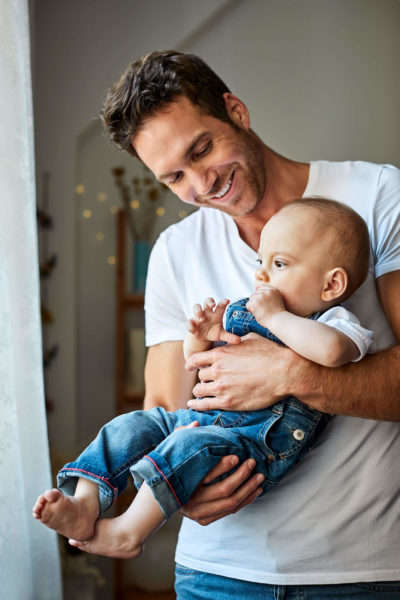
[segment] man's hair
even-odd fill
[[[343,267],[348,275],[348,286],[345,293],[341,298],[342,301],[351,296],[364,281],[368,273],[370,258],[370,244],[368,228],[362,217],[355,211],[342,203],[329,199],[317,197],[303,197],[289,202],[278,212],[295,210],[301,212],[305,211],[314,216],[313,224],[316,228],[316,236],[320,239],[325,236],[329,243],[327,260],[331,266],[328,268]]]
[[[221,79],[198,56],[172,51],[154,51],[133,62],[125,71],[118,82],[108,91],[100,116],[111,139],[120,149],[126,150],[134,156],[138,156],[130,143],[146,120],[165,108],[180,96],[186,97],[203,112],[226,122],[230,122],[223,95],[230,90]]]

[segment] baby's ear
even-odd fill
[[[345,269],[341,267],[336,267],[327,272],[325,277],[324,286],[321,295],[321,299],[326,302],[331,302],[336,300],[340,298],[345,292],[348,286],[348,275]]]

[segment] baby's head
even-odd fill
[[[321,198],[301,198],[288,203],[266,223],[261,234],[259,253],[261,265],[256,273],[256,288],[266,283],[279,290],[289,311],[304,317],[321,310],[325,310],[347,299],[363,282],[368,272],[370,251],[368,229],[363,219],[354,211],[348,207],[335,201]]]

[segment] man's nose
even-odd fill
[[[269,282],[269,277],[267,272],[261,267],[258,269],[257,270],[255,276],[256,280],[262,283],[263,282]]]
[[[191,177],[191,183],[194,190],[195,195],[198,196],[204,197],[208,196],[213,188],[215,181],[217,176],[215,172],[213,175],[213,170],[201,166],[197,166],[196,168],[192,170]]]

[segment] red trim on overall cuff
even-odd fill
[[[180,502],[170,482],[166,476],[151,457],[147,455],[146,455],[142,458],[145,458],[149,460],[154,466],[158,472],[162,475],[169,487],[179,506],[181,507],[183,506]]]
[[[107,478],[104,478],[88,471],[82,469],[70,467],[66,467],[60,470],[60,474],[61,472],[69,470],[81,472],[92,476],[102,481],[108,485],[114,492],[115,496],[119,495],[118,494],[118,489],[111,485]]]

